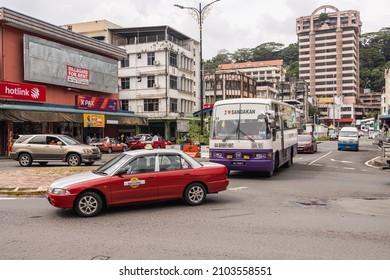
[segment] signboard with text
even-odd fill
[[[44,86],[32,84],[20,83],[16,82],[0,81],[0,99],[7,99],[27,101],[38,102],[46,102],[46,87]]]
[[[77,108],[82,109],[91,110],[108,111],[115,112],[117,111],[117,107],[118,101],[114,99],[103,98],[90,96],[78,95],[77,98]]]
[[[67,82],[77,84],[89,86],[90,71],[87,69],[85,69],[68,65],[67,66]]]
[[[83,114],[84,126],[85,127],[101,127],[101,128],[105,127],[105,117],[104,115],[96,114]]]

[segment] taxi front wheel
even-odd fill
[[[78,196],[75,202],[75,209],[78,215],[85,217],[92,217],[98,215],[102,209],[103,203],[102,198],[97,193],[93,192],[85,192]]]
[[[184,198],[187,204],[193,206],[202,204],[205,201],[206,197],[206,190],[204,186],[202,184],[198,183],[192,183],[185,189]]]

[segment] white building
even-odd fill
[[[123,130],[124,134],[149,133],[160,134],[169,140],[177,138],[180,128],[177,121],[184,122],[187,116],[192,116],[193,112],[200,110],[200,96],[199,45],[197,41],[168,26],[158,26],[123,28],[104,20],[86,23],[70,24],[62,26],[76,32],[99,39],[111,44],[125,48],[128,55],[126,59],[119,62],[118,80],[120,105],[121,109],[127,111],[132,111],[138,114],[148,116],[149,127],[141,127],[141,131],[135,131],[135,128]]]

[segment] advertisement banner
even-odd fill
[[[67,80],[70,84],[71,83],[89,86],[89,82],[90,72],[88,69],[78,68],[80,67],[75,67],[68,65],[67,66]]]
[[[0,81],[0,99],[7,99],[27,101],[38,102],[46,102],[46,87],[40,85],[20,83],[16,82]]]
[[[117,110],[117,105],[118,101],[114,99],[112,99],[96,97],[80,95],[78,96],[77,97],[77,108],[82,109],[92,110],[107,111],[116,112]]]
[[[105,127],[105,117],[104,115],[96,114],[83,114],[84,126],[85,127],[98,127],[102,128]]]

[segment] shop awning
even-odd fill
[[[208,113],[211,115],[213,111],[213,107],[208,107],[210,108],[204,108],[203,110],[203,114]],[[193,115],[194,117],[200,115],[201,111],[201,110],[194,112]]]
[[[389,120],[390,119],[390,115],[381,115],[383,116],[379,116],[379,119]]]
[[[62,106],[35,105],[17,104],[0,104],[0,120],[17,121],[46,122],[70,122],[83,123],[83,113],[105,115],[107,120],[113,120],[118,121],[118,124],[123,125],[148,125],[148,120],[146,116],[139,115],[129,112],[124,111],[112,112],[100,111],[82,110],[70,107]]]

